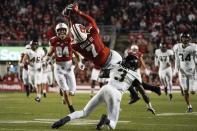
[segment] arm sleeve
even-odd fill
[[[77,11],[79,12],[74,12],[78,15],[81,16],[81,17],[89,22],[93,28],[98,29],[97,25],[94,19],[89,15],[88,15],[81,11]]]

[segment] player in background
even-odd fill
[[[141,76],[141,70],[140,71],[141,67],[148,76],[150,73],[150,72],[146,67],[146,65],[143,58],[143,54],[139,51],[139,47],[136,45],[131,45],[130,51],[129,49],[126,53],[125,51],[125,57],[129,55],[133,55],[137,57],[139,60],[139,67],[137,71],[140,76]],[[134,88],[132,87],[128,89],[131,95],[130,94],[131,98],[129,102],[129,104],[132,104],[139,100],[141,98],[138,95],[137,89],[134,86]],[[143,86],[145,90],[149,90],[156,93],[156,94],[161,95],[161,89],[159,87],[148,84],[142,81],[142,86]],[[142,79],[141,77],[139,78]]]
[[[88,116],[93,110],[98,105],[101,103],[106,103],[107,115],[103,114],[101,118],[99,123],[97,124],[96,129],[99,130],[105,125],[106,125],[111,129],[115,129],[118,121],[120,109],[120,104],[122,97],[123,93],[126,92],[131,85],[138,88],[140,92],[144,93],[143,88],[140,81],[139,75],[136,70],[138,67],[138,59],[134,56],[128,56],[124,59],[123,59],[122,63],[116,65],[112,70],[110,74],[110,78],[108,84],[103,86],[99,91],[86,105],[83,110],[77,111],[74,112],[70,114],[56,122],[52,125],[52,128],[58,128],[65,124],[66,123],[75,119]],[[150,108],[154,110],[150,104],[148,108]]]
[[[192,43],[190,43],[191,38],[189,34],[184,32],[180,35],[180,39],[181,43],[177,43],[173,48],[175,56],[175,71],[178,71],[179,81],[181,87],[183,88],[184,92],[184,98],[188,107],[186,112],[191,112],[193,111],[192,106],[190,102],[189,91],[195,92],[194,91],[196,90],[195,87],[196,86],[194,82],[195,81],[194,77],[196,68],[197,47],[196,44]]]
[[[25,56],[25,52],[31,48],[29,44],[28,43],[25,47],[25,49],[21,54],[20,61],[19,59],[19,64],[22,70],[21,73],[22,71],[21,76],[22,74],[21,79],[23,82],[26,94],[27,97],[29,97],[30,93],[30,88],[28,76],[28,66],[26,62],[25,65],[22,63],[23,57]]]
[[[160,48],[155,50],[155,65],[158,70],[159,70],[158,72],[161,83],[164,87],[165,94],[168,95],[169,93],[169,97],[171,101],[172,99],[172,66],[171,68],[174,55],[173,50],[169,49],[167,49],[166,44],[162,43],[160,43]]]
[[[28,69],[29,81],[32,86],[36,88],[36,92],[37,94],[35,100],[35,101],[40,102],[41,98],[42,82],[42,69],[41,64],[42,66],[41,60],[44,55],[44,51],[39,49],[38,48],[39,44],[38,46],[38,42],[37,40],[34,40],[30,41],[31,50],[27,50],[23,59],[22,62],[24,65],[27,64],[28,64]]]
[[[69,36],[69,30],[68,26],[64,23],[60,23],[58,24],[57,24],[55,29],[56,33],[56,36],[52,37],[49,42],[50,48],[49,46],[49,51],[46,59],[48,59],[54,55],[55,62],[54,67],[54,75],[57,82],[59,86],[63,93],[64,101],[68,106],[70,112],[74,112],[74,108],[72,102],[72,96],[74,96],[76,91],[76,82],[75,75],[73,70],[71,70],[72,64],[72,55],[73,53],[71,45],[71,40]]]
[[[72,42],[72,46],[73,50],[74,50],[83,56],[84,58],[93,62],[95,66],[100,67],[101,69],[100,77],[108,77],[110,72],[110,69],[112,69],[114,65],[122,60],[122,58],[119,53],[115,52],[117,51],[112,50],[105,46],[101,39],[101,37],[99,33],[99,30],[95,21],[92,17],[86,14],[78,9],[78,5],[74,4],[74,5],[71,4],[64,9],[62,14],[64,15],[66,11],[70,10],[71,12],[84,19],[84,20],[90,25],[86,26],[79,24],[71,23],[71,29],[70,27],[71,36],[73,40]]]

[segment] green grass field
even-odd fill
[[[195,95],[191,96],[191,99],[194,111],[193,113],[185,113],[186,109],[186,105],[181,95],[178,93],[174,95],[173,101],[170,102],[168,98],[164,95],[158,96],[153,94],[149,94],[151,98],[152,104],[156,110],[157,115],[153,116],[151,113],[146,111],[146,106],[142,100],[132,105],[128,105],[129,95],[125,94],[122,100],[120,116],[119,121],[116,128],[117,131],[197,131],[197,111],[197,96]],[[35,94],[33,94],[27,99],[24,94],[18,93],[0,93],[0,131],[49,131],[54,130],[49,126],[55,121],[61,118],[69,113],[67,107],[61,103],[61,98],[58,94],[52,93],[48,94],[46,98],[42,98],[41,103],[35,103],[34,98]],[[105,106],[106,105],[102,104],[91,113],[91,115],[86,118],[77,120],[69,123],[58,129],[58,130],[63,131],[91,131],[95,130],[96,124],[100,118],[101,114],[105,113]],[[74,105],[76,110],[82,109],[89,99],[89,94],[77,94],[74,98]],[[106,127],[102,130],[108,130]]]

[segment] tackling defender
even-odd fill
[[[120,104],[122,97],[123,93],[128,90],[128,88],[132,85],[138,88],[141,93],[144,93],[141,83],[140,77],[136,70],[138,67],[138,59],[134,56],[127,56],[127,57],[123,59],[122,63],[116,65],[112,70],[110,74],[110,78],[108,84],[103,86],[99,91],[86,105],[83,110],[79,111],[76,111],[70,114],[56,122],[52,125],[52,128],[58,128],[65,124],[66,123],[72,120],[87,116],[92,112],[95,107],[101,103],[106,103],[108,115],[102,115],[100,122],[97,125],[96,129],[99,130],[105,125],[109,126],[110,129],[115,129],[118,121],[120,109]],[[153,110],[154,110],[150,104],[149,107]]]

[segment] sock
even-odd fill
[[[40,98],[41,98],[41,94],[37,94],[37,97]]]
[[[44,88],[43,93],[46,93],[46,89],[45,90]]]
[[[192,108],[192,105],[189,105],[188,108]]]
[[[71,113],[75,111],[73,106],[71,105],[68,106],[70,113]]]
[[[152,108],[152,104],[149,102],[147,105],[148,108]]]

